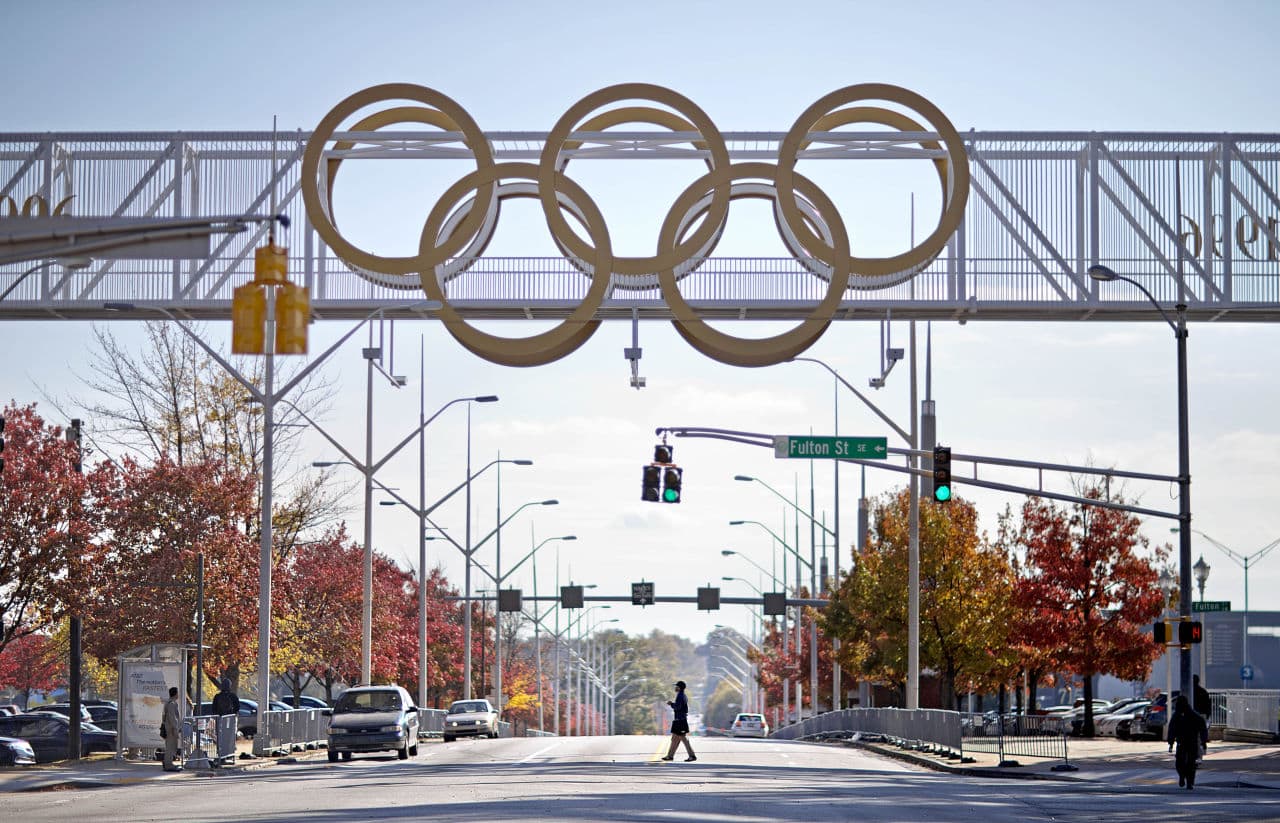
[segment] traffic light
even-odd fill
[[[654,465],[648,465],[643,467],[642,494],[642,500],[648,502],[659,502],[661,495],[661,467]]]
[[[254,280],[234,289],[232,303],[232,352],[236,354],[262,354],[266,352],[267,288],[274,289],[275,329],[274,354],[305,354],[307,350],[307,325],[310,320],[309,293],[305,287],[290,283],[287,276],[288,250],[269,241],[266,245],[255,250]]]
[[[659,464],[671,464],[673,461],[673,446],[665,444],[659,444],[654,446],[654,455],[653,462]]]
[[[1172,633],[1169,621],[1159,621],[1153,624],[1153,640],[1158,645],[1166,645],[1172,641]]]
[[[673,466],[667,466],[663,471],[663,481],[662,502],[667,503],[679,503],[681,499],[682,473],[683,469]]]
[[[1201,643],[1203,638],[1203,627],[1201,621],[1180,621],[1178,627],[1178,641],[1180,645],[1187,645]]]
[[[933,494],[935,502],[944,503],[950,501],[952,497],[951,476],[951,447],[936,446],[933,455]]]

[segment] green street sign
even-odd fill
[[[1231,612],[1231,607],[1230,601],[1206,601],[1194,602],[1193,600],[1191,608],[1192,612]]]
[[[888,457],[887,437],[844,437],[799,435],[795,436],[775,435],[774,440],[775,458],[822,459],[884,459]]]

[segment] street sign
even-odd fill
[[[633,605],[645,606],[654,604],[654,584],[650,582],[631,583],[631,589],[632,593],[631,597]]]
[[[1192,603],[1191,612],[1231,612],[1231,606],[1230,601],[1201,601]]]
[[[775,458],[826,459],[842,459],[846,458],[867,459],[884,459],[888,457],[887,437],[843,437],[803,435],[774,435]]]
[[[1240,679],[1243,681],[1248,681],[1254,679],[1254,668],[1250,664],[1246,664],[1240,667]]]

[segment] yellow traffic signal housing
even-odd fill
[[[275,354],[305,354],[307,350],[307,329],[310,318],[309,301],[309,293],[305,287],[286,282],[277,288],[275,304],[276,329],[275,340]]]
[[[288,249],[270,242],[266,245],[255,250],[254,282],[261,284],[283,285],[288,283],[287,275]]]
[[[248,283],[235,289],[233,294],[232,309],[232,353],[237,354],[263,354],[265,349],[266,296],[264,286],[256,283]]]

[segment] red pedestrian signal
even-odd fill
[[[1179,623],[1178,632],[1178,640],[1180,645],[1187,645],[1201,643],[1203,639],[1203,627],[1201,621],[1183,621]]]

